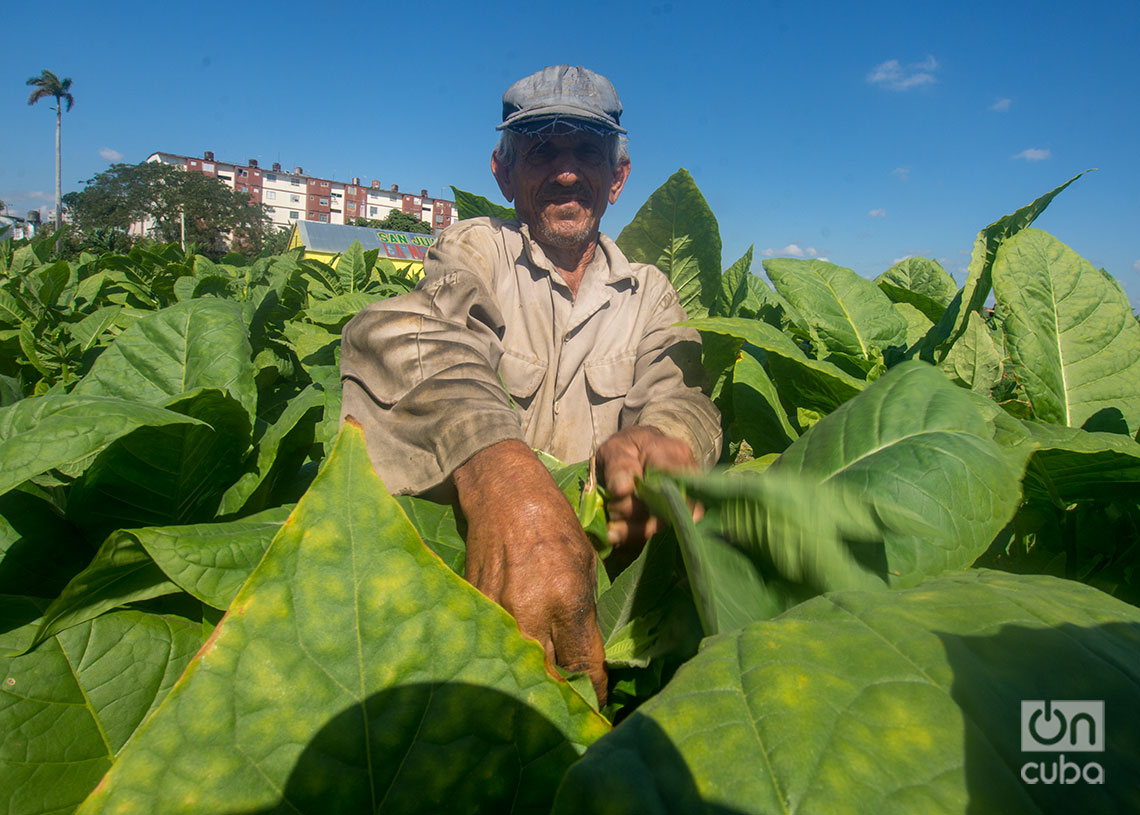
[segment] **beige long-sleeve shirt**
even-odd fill
[[[718,458],[721,441],[719,413],[702,391],[706,378],[700,360],[700,339],[694,330],[674,326],[686,316],[669,281],[654,266],[628,262],[616,245],[604,234],[575,296],[520,222],[480,218],[463,221],[443,232],[425,257],[425,275],[415,291],[368,306],[345,327],[342,337],[343,418],[351,415],[362,425],[372,463],[391,493],[418,493],[441,484],[472,455],[499,441],[517,439],[567,462],[584,461],[615,431],[634,424],[653,426],[688,443],[699,463],[709,467]]]

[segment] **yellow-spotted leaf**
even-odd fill
[[[565,769],[609,726],[569,685],[548,678],[539,644],[522,637],[513,618],[452,572],[428,549],[371,468],[359,427],[348,423],[321,472],[230,607],[225,618],[158,711],[145,723],[79,812],[84,813],[224,813],[266,811],[321,813],[451,811],[546,812]]]
[[[1140,731],[1133,725],[1140,714],[1140,611],[1090,587],[1049,577],[974,570],[930,580],[909,590],[833,593],[808,601],[777,618],[704,641],[701,652],[680,669],[668,686],[589,750],[566,775],[553,811],[557,815],[623,813],[798,813],[802,815],[946,813],[1134,812],[1140,809]],[[1061,743],[1100,746],[1100,752],[1061,751],[1031,740],[1031,751],[1022,751],[1024,704],[1043,706],[1047,699],[1056,707],[1080,699],[1102,705],[1087,716],[1096,731],[1074,725]],[[1046,734],[1052,739],[1060,722],[1056,716]]]

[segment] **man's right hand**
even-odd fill
[[[470,583],[513,615],[523,633],[538,640],[546,652],[550,673],[554,663],[569,671],[588,673],[601,704],[605,705],[607,690],[603,642],[596,622],[595,595],[596,578],[594,549],[584,534],[574,511],[536,455],[521,441],[503,441],[479,452],[454,472],[454,483],[468,524],[465,577]]]

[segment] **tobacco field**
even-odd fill
[[[521,636],[511,616],[463,581],[462,521],[450,507],[386,493],[351,422],[340,429],[339,330],[361,307],[415,285],[357,243],[332,267],[295,251],[265,259],[231,255],[216,263],[172,244],[53,261],[50,238],[29,246],[0,245],[0,813],[85,813],[780,813],[1139,812],[1140,800],[1140,327],[1118,282],[1032,223],[1074,179],[979,231],[962,288],[935,260],[908,257],[873,279],[824,260],[723,258],[716,219],[688,173],[681,169],[651,196],[617,241],[631,260],[655,263],[670,277],[704,343],[704,360],[726,433],[722,465],[705,475],[646,474],[639,494],[671,522],[625,570],[599,568],[597,605],[611,679],[610,701],[601,711],[585,678],[550,679],[538,644]],[[1025,752],[1021,719],[1024,700],[1103,700],[1100,752]],[[585,464],[547,462],[590,533],[604,539],[604,516]],[[461,217],[504,212],[480,197],[456,190]],[[694,499],[707,510],[695,524],[687,506]]]

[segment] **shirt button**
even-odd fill
[[[559,411],[559,406],[560,408],[559,402],[555,401],[553,408],[554,415],[558,415]]]
[[[571,335],[567,334],[563,336],[562,340],[563,344],[564,344],[568,343],[570,339],[570,336]]]

